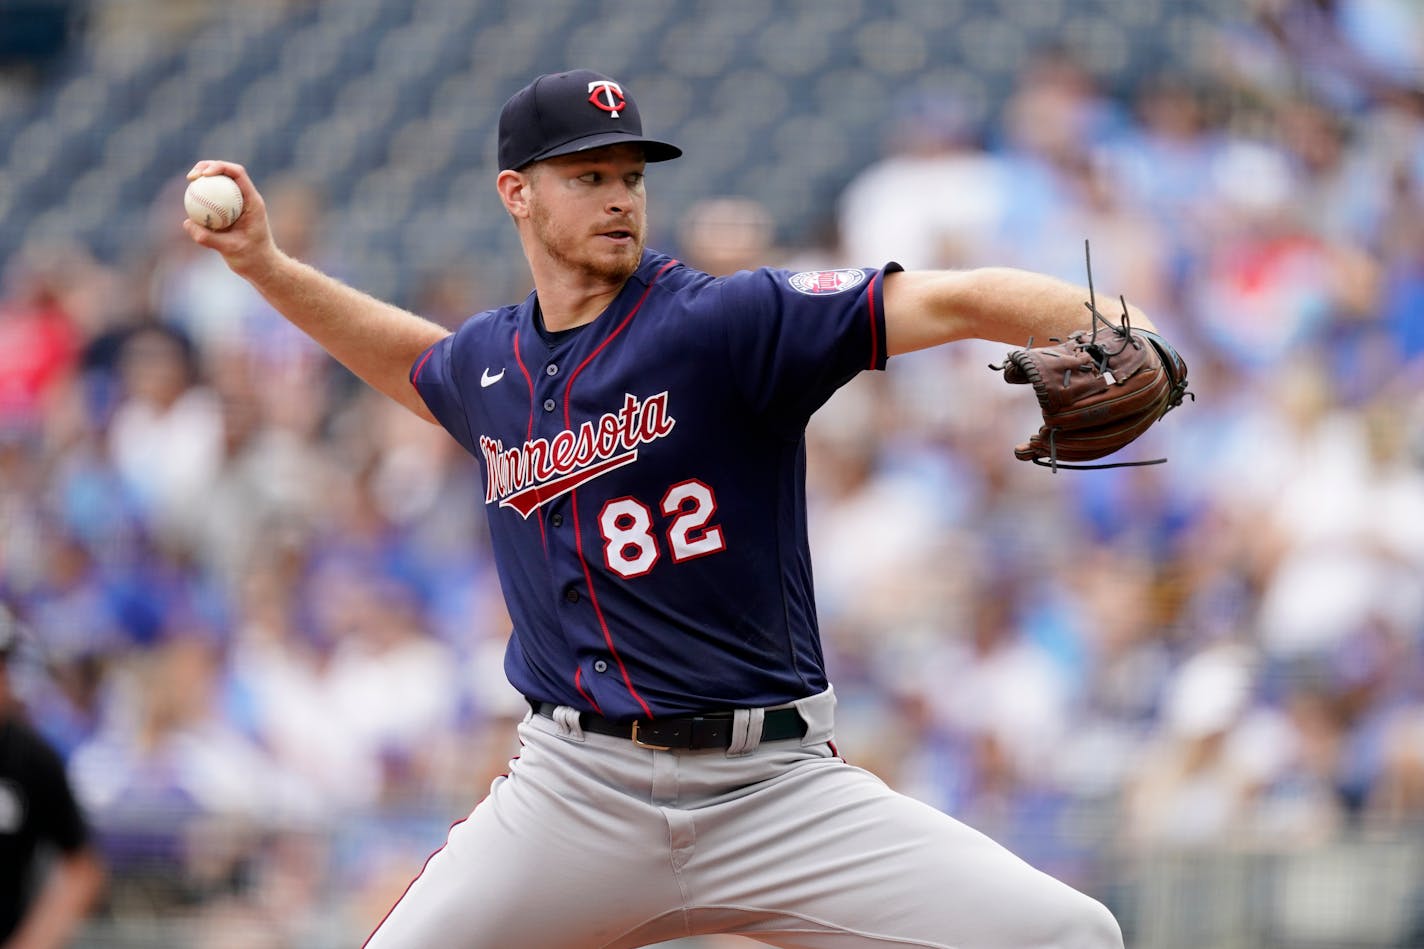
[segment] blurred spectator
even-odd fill
[[[320,429],[327,420],[335,395],[325,376],[304,366],[269,367],[266,371],[245,359],[240,351],[222,351],[212,363],[212,387],[220,409],[221,456],[204,498],[203,515],[191,523],[192,553],[230,597],[234,597],[251,560],[268,556],[272,548],[294,542],[316,530],[330,512],[327,501],[335,460],[324,448]]]
[[[162,239],[150,290],[158,320],[192,340],[199,365],[205,369],[222,358],[242,358],[267,371],[320,367],[327,372],[335,372],[319,349],[271,308],[251,286],[231,272],[220,258],[214,262],[212,254],[197,254],[173,222],[171,208],[178,204],[176,196],[160,196],[154,206],[152,227]],[[328,272],[344,278],[346,270],[327,238],[324,195],[312,181],[294,174],[278,177],[269,188],[273,230],[291,256],[310,262]]]
[[[1252,686],[1249,654],[1238,646],[1222,644],[1197,653],[1173,673],[1165,699],[1163,731],[1152,739],[1140,768],[1128,783],[1126,806],[1128,840],[1143,846],[1194,848],[1224,843],[1245,828],[1252,793],[1262,776],[1257,771],[1258,763],[1230,741],[1250,705]]]
[[[1201,79],[1178,73],[1164,72],[1145,77],[1132,89],[1133,120],[1109,147],[1120,173],[1119,183],[1126,191],[1129,201],[1153,213],[1163,225],[1179,225],[1192,219],[1197,198],[1208,188],[1212,155],[1221,138],[1215,124],[1212,93]]]
[[[1124,118],[1121,108],[1106,96],[1079,58],[1062,47],[1050,46],[1035,51],[1016,78],[1015,87],[1004,103],[1001,121],[991,148],[1008,178],[1001,221],[1005,232],[995,250],[995,262],[1037,268],[1039,264],[1019,241],[1051,233],[1051,221],[1072,203],[1076,179],[1092,151],[1112,143],[1122,133]]]
[[[0,429],[0,517],[5,528],[0,535],[0,586],[18,594],[41,582],[45,567],[40,551],[48,524],[41,502],[45,472],[39,457],[40,433],[8,431]]]
[[[1061,200],[1044,210],[1040,227],[1024,232],[1016,242],[1016,254],[1021,261],[1033,260],[1041,270],[1080,284],[1088,283],[1088,266],[1083,241],[1088,240],[1091,253],[1091,275],[1100,313],[1117,323],[1121,316],[1120,295],[1152,314],[1155,325],[1168,334],[1175,322],[1170,275],[1172,249],[1162,222],[1134,204],[1118,182],[1104,154],[1096,152],[1063,158],[1059,167]]]
[[[1073,670],[1080,681],[1077,691],[1082,708],[1093,723],[1111,722],[1124,728],[1133,739],[1144,735],[1162,712],[1163,692],[1174,661],[1173,623],[1164,586],[1162,559],[1138,555],[1132,548],[1109,547],[1091,553],[1062,571],[1065,580],[1072,585],[1074,601],[1082,611],[1073,632],[1085,641]],[[1116,767],[1109,774],[1123,775]]]
[[[71,764],[81,799],[108,822],[125,815],[148,825],[154,817],[214,814],[251,818],[260,815],[279,816],[292,810],[280,771],[223,719],[218,701],[222,658],[204,631],[177,629],[148,652],[131,654],[115,672],[119,698],[105,729],[75,751]]]
[[[817,509],[811,530],[818,584],[818,607],[823,617],[841,624],[848,650],[877,649],[885,645],[875,631],[884,623],[898,619],[905,625],[917,625],[937,614],[947,600],[932,568],[936,553],[946,541],[944,514],[934,481],[914,469],[896,469],[884,464],[883,445],[875,434],[881,424],[878,386],[846,386],[833,397],[808,433],[810,465],[816,472],[812,495]],[[852,647],[851,636],[864,639]]]
[[[1289,68],[1337,108],[1354,109],[1397,88],[1421,89],[1418,66],[1424,53],[1424,15],[1407,0],[1253,0],[1251,6],[1257,25]]]
[[[302,784],[326,813],[344,814],[359,806],[368,806],[382,793],[379,765],[351,735],[351,725],[331,706],[326,680],[330,649],[303,627],[303,576],[307,567],[300,547],[287,547],[253,559],[241,589],[231,659],[227,669],[230,718],[256,740]]]
[[[470,317],[491,305],[492,298],[484,281],[469,262],[443,267],[424,275],[413,295],[413,311],[453,331]]]
[[[122,484],[161,539],[188,544],[206,508],[207,499],[221,466],[224,433],[222,409],[214,393],[200,382],[195,354],[187,338],[173,330],[154,325],[138,329],[124,340],[119,365],[121,395],[109,427],[109,449]]]
[[[33,247],[15,259],[5,271],[0,300],[0,430],[36,429],[45,401],[76,367],[82,343],[81,330],[66,299],[66,282],[72,278],[71,262],[60,249],[43,250]]]
[[[421,601],[403,577],[414,565],[404,551],[402,532],[382,514],[366,477],[356,483],[326,487],[337,496],[331,518],[307,548],[302,534],[289,535],[292,546],[251,558],[241,594],[241,608],[232,668],[239,712],[253,734],[332,808],[344,812],[385,799],[420,798],[428,791],[428,749],[441,746],[440,735],[455,727],[460,703],[457,687],[458,664],[454,648],[430,634]]]
[[[839,211],[840,241],[847,264],[876,267],[893,259],[908,268],[966,266],[992,259],[1000,233],[1010,180],[999,162],[983,150],[981,135],[965,105],[951,93],[914,95],[901,105],[885,137],[889,153],[857,174],[841,193]]]
[[[921,667],[918,687],[937,726],[974,748],[973,760],[989,769],[970,780],[983,782],[986,793],[1002,793],[1004,779],[1017,784],[1036,774],[1064,736],[1070,697],[1069,683],[1062,668],[1045,649],[1022,634],[1015,617],[1024,598],[1016,595],[1015,580],[1000,576],[973,589],[962,636],[947,635]]]
[[[1387,153],[1391,160],[1387,166],[1388,210],[1381,224],[1380,242],[1383,266],[1380,308],[1382,322],[1389,330],[1402,358],[1417,360],[1424,352],[1424,321],[1417,317],[1424,309],[1424,101],[1423,97],[1416,105],[1396,110],[1391,118],[1399,120],[1398,135],[1403,141],[1398,149],[1389,149]]]
[[[1133,122],[1101,150],[1096,160],[1105,163],[1108,170],[1100,170],[1103,186],[1112,190],[1119,205],[1148,216],[1159,228],[1161,278],[1167,281],[1169,317],[1179,309],[1179,289],[1208,245],[1207,210],[1202,198],[1211,192],[1213,169],[1223,142],[1212,90],[1198,77],[1166,72],[1146,77],[1132,91]]]
[[[56,949],[69,944],[100,898],[105,872],[91,841],[89,828],[72,790],[61,758],[29,725],[9,684],[9,665],[19,646],[18,622],[6,605],[0,603],[0,945],[22,949]]]
[[[1319,682],[1294,682],[1276,712],[1262,710],[1244,729],[1244,743],[1270,766],[1260,784],[1249,833],[1254,841],[1272,845],[1273,841],[1288,840],[1300,848],[1328,842],[1343,829],[1350,815],[1341,764],[1348,723],[1341,701]]]
[[[221,658],[209,632],[176,622],[166,639],[148,650],[127,655],[113,672],[115,699],[102,729],[74,752],[70,767],[78,795],[98,824],[101,849],[114,874],[113,900],[127,906],[139,901],[165,915],[179,912],[192,903],[230,892],[263,863],[264,834],[312,820],[322,812],[316,798],[272,757],[240,733],[224,715],[220,702]]]
[[[381,778],[376,785],[385,801],[431,801],[430,769],[439,764],[428,757],[434,751],[426,745],[455,727],[457,708],[455,657],[451,649],[431,636],[420,618],[417,602],[397,584],[352,576],[328,592],[343,598],[345,607],[331,632],[341,638],[333,644],[325,677],[326,711],[346,724],[350,742],[381,765]],[[326,591],[320,586],[313,593],[320,596]]]
[[[1420,582],[1421,541],[1416,528],[1424,511],[1424,474],[1403,451],[1402,432],[1391,428],[1393,414],[1383,414],[1373,423],[1332,403],[1330,388],[1319,373],[1297,372],[1293,441],[1277,449],[1296,463],[1275,486],[1275,499],[1264,512],[1261,535],[1273,547],[1272,574],[1261,593],[1259,623],[1262,643],[1267,650],[1280,655],[1308,654],[1331,649],[1375,618],[1410,629],[1424,621],[1424,583]]]
[[[695,203],[685,213],[679,223],[678,239],[683,259],[690,265],[716,276],[728,275],[743,270],[776,265],[774,247],[774,223],[768,210],[755,200],[736,197],[709,198]]]
[[[1362,623],[1338,644],[1332,652],[1314,661],[1317,677],[1327,687],[1343,729],[1334,766],[1339,793],[1352,816],[1370,818],[1386,823],[1412,820],[1407,811],[1370,810],[1382,801],[1382,790],[1396,763],[1391,738],[1400,723],[1407,722],[1420,706],[1418,640],[1408,631],[1377,618]],[[1296,661],[1298,666],[1310,667],[1307,662]]]
[[[1239,372],[1267,372],[1326,332],[1336,321],[1356,315],[1376,301],[1375,269],[1360,249],[1325,239],[1301,222],[1290,199],[1297,182],[1285,152],[1275,143],[1240,139],[1225,145],[1214,169],[1216,188],[1208,249],[1193,280],[1188,283],[1185,301],[1188,319],[1200,325],[1202,340],[1217,349]]]
[[[483,496],[479,471],[468,464],[468,456],[440,430],[418,420],[388,400],[366,394],[352,401],[337,424],[351,435],[352,453],[359,453],[364,477],[361,486],[373,512],[401,539],[399,556],[405,564],[397,570],[406,582],[410,582],[441,627],[441,638],[458,645],[471,634],[468,622],[474,590],[480,586],[480,576],[493,570],[488,548],[488,532],[483,505],[471,502]]]
[[[1293,171],[1291,206],[1307,229],[1333,245],[1376,252],[1392,184],[1390,170],[1380,156],[1360,146],[1349,125],[1349,117],[1331,111],[1318,102],[1302,98],[1281,102],[1277,113],[1280,135]]]
[[[1416,705],[1405,709],[1391,720],[1382,737],[1382,767],[1379,779],[1373,786],[1367,802],[1367,814],[1374,821],[1391,827],[1412,826],[1424,815],[1424,706]]]
[[[50,671],[29,698],[36,711],[39,729],[67,756],[103,726],[105,714],[105,676],[109,663],[133,640],[118,597],[89,550],[76,536],[60,530],[47,538],[42,548],[47,570],[41,582],[26,591],[24,601],[38,649]]]

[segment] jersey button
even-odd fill
[[[564,597],[567,602],[572,603],[576,603],[580,600],[580,595],[577,589],[571,588],[565,591]]]
[[[606,661],[601,659],[596,661],[593,665],[594,670],[599,673],[603,673],[607,671],[608,665]]]
[[[551,377],[557,375],[559,369],[556,364],[551,363],[546,366],[545,373]]]
[[[546,399],[543,404],[543,408],[548,412],[553,412],[556,406],[556,402],[552,399]]]
[[[554,513],[550,519],[552,526],[557,527],[562,526],[564,519],[562,515],[558,513]]]

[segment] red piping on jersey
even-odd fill
[[[603,715],[602,709],[589,693],[585,691],[581,684],[581,668],[576,668],[574,679],[574,684],[576,689],[579,693],[593,708],[598,714]]]
[[[877,368],[879,344],[876,316],[875,294],[876,282],[881,274],[872,276],[868,294],[869,300],[871,343],[871,356],[869,368],[873,370]]]
[[[419,361],[412,373],[409,380],[412,387],[418,389],[416,384],[419,376],[424,366],[434,353],[435,344],[431,345]]]
[[[534,423],[534,414],[535,392],[531,377],[522,359],[519,341],[519,333],[517,328],[514,333],[513,344],[513,350],[517,365],[525,379],[529,394],[530,406],[526,436],[526,444],[532,440],[532,434]],[[548,555],[548,547],[544,520],[540,516],[538,524],[543,548],[547,559]]]
[[[534,402],[535,394],[532,379],[523,361],[520,346],[518,329],[515,329],[513,339],[513,347],[516,363],[525,379],[530,398],[530,407],[526,432],[526,441],[532,440],[532,433],[534,421]]]
[[[390,908],[379,923],[362,944],[362,949],[366,947],[390,918],[400,904],[423,875],[433,859],[448,846],[449,836],[458,826],[468,820],[467,816],[456,821],[452,824],[447,832],[446,842],[427,857],[419,873],[410,881],[400,897]]]
[[[621,333],[644,303],[658,279],[669,269],[680,261],[671,260],[654,275],[641,297],[625,318],[601,344],[570,374],[565,391],[565,428],[571,428],[571,418],[568,398],[572,385],[579,373],[610,343]]]
[[[625,664],[617,650],[594,589],[592,573],[582,551],[582,533],[578,514],[577,493],[576,489],[571,495],[571,505],[573,513],[577,555],[584,572],[589,599],[593,607],[610,653],[618,667],[626,688],[642,709],[646,717],[654,718],[650,708],[633,686]],[[659,278],[679,261],[671,259],[653,276],[641,297],[623,320],[595,350],[570,374],[565,390],[564,402],[565,428],[571,429],[570,395],[573,383],[583,369],[619,335],[640,309]]]

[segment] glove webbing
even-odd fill
[[[1091,267],[1089,241],[1085,238],[1085,263],[1090,300],[1085,304],[1092,315],[1092,333],[1088,343],[1084,348],[1094,360],[1100,372],[1104,373],[1111,385],[1113,378],[1107,367],[1109,357],[1121,352],[1128,345],[1133,344],[1129,312],[1123,296],[1119,297],[1123,312],[1121,325],[1114,325],[1097,310]],[[1036,465],[1048,467],[1054,472],[1061,468],[1077,470],[1088,470],[1157,465],[1167,462],[1166,457],[1152,460],[1087,464],[1058,462],[1056,455],[1055,436],[1059,428],[1053,427],[1048,430],[1049,461],[1037,458],[1029,459]],[[1110,354],[1096,343],[1099,322],[1123,339],[1122,347]]]

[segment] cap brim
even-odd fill
[[[614,145],[634,144],[643,146],[645,160],[649,162],[658,162],[676,159],[682,155],[682,150],[675,145],[646,137],[616,132],[606,132],[575,139],[546,150],[530,158],[524,165],[550,158],[587,151]]]

